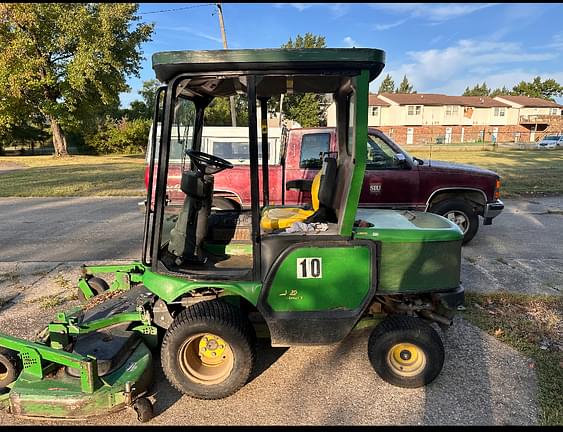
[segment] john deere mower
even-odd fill
[[[85,418],[132,406],[142,422],[152,418],[152,405],[146,397],[152,379],[153,359],[156,355],[168,381],[183,394],[202,399],[218,399],[230,396],[246,384],[255,365],[257,337],[267,337],[273,346],[336,344],[357,328],[374,327],[369,337],[367,354],[376,373],[386,382],[403,387],[419,387],[430,383],[440,374],[444,361],[444,346],[434,324],[448,328],[465,292],[459,283],[462,235],[456,224],[438,215],[414,211],[357,209],[366,164],[369,83],[383,70],[385,52],[375,49],[261,49],[257,50],[183,51],[155,53],[152,60],[157,79],[163,84],[156,95],[142,254],[139,261],[126,265],[86,266],[78,283],[83,306],[57,315],[33,342],[0,333],[0,404],[15,415],[55,418]],[[319,152],[322,168],[305,193],[315,201],[314,209],[290,207],[269,200],[268,150],[268,116],[278,95],[322,94],[335,104],[338,152]],[[234,167],[228,160],[201,151],[202,132],[209,107],[222,98],[236,97],[248,123],[251,208],[228,211],[212,209],[214,174]],[[185,157],[179,183],[184,203],[173,205],[169,159],[172,146],[180,146]]]

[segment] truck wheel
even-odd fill
[[[434,329],[418,318],[407,316],[392,316],[387,318],[374,329],[369,338],[368,345],[368,353],[369,359],[376,373],[385,381],[396,386],[408,388],[417,388],[428,384],[436,378],[442,369],[444,361],[444,348],[440,337]]]
[[[251,324],[236,307],[219,300],[213,300],[197,303],[180,312],[165,334],[161,349],[161,361],[164,372],[170,383],[181,392],[198,399],[218,399],[226,397],[236,392],[247,382],[254,367],[255,359],[255,335]]]
[[[431,212],[445,217],[458,225],[461,229],[464,235],[463,244],[468,243],[477,233],[479,225],[479,218],[477,212],[476,214],[471,205],[466,201],[462,199],[452,199],[440,202],[431,208]]]
[[[21,369],[21,364],[17,354],[13,351],[4,348],[0,348],[0,389],[4,388],[16,380],[18,376]]]

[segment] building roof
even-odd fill
[[[461,105],[479,108],[480,107],[484,108],[499,107],[510,107],[510,105],[494,99],[490,97],[486,96],[460,96],[456,97],[462,101]]]
[[[563,105],[561,105],[551,101],[539,98],[535,98],[526,96],[508,96],[500,95],[494,99],[500,98],[505,100],[522,106],[523,107],[532,107],[563,108]]]
[[[480,107],[486,108],[495,107],[509,107],[510,105],[486,96],[451,96],[439,94],[409,94],[383,93],[380,95],[400,105],[424,105],[431,106],[454,105],[467,106],[479,108]],[[370,98],[370,106],[371,104],[371,96]]]
[[[369,100],[368,105],[371,106],[389,106],[391,105],[387,102],[379,98],[377,94],[369,94]]]

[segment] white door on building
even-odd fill
[[[496,128],[493,128],[492,133],[492,141],[496,143],[497,142],[498,128],[494,127]]]
[[[461,130],[461,134],[460,141],[462,144],[464,141],[464,129],[462,126]]]
[[[413,144],[414,128],[410,127],[411,128],[407,128],[407,131],[406,144]]]
[[[452,128],[446,128],[445,133],[445,142],[446,144],[450,144],[451,142],[452,132]]]

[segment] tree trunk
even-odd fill
[[[61,128],[58,122],[55,118],[51,117],[48,119],[50,120],[53,140],[53,144],[55,152],[55,157],[64,157],[68,156],[66,141],[65,137]]]

